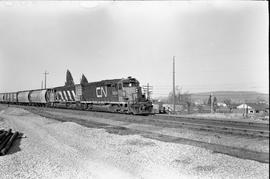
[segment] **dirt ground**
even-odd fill
[[[136,117],[127,115],[121,116],[110,113],[100,113],[85,111],[80,111],[57,109],[48,109],[44,110],[39,108],[34,110],[30,110],[40,115],[41,114],[47,117],[55,119],[59,119],[61,121],[75,122],[79,124],[83,125],[87,127],[95,127],[106,128],[107,132],[119,134],[142,134],[150,132],[154,135],[166,135],[199,141],[214,144],[229,146],[233,147],[246,149],[259,152],[264,152],[269,153],[269,138],[256,138],[248,136],[238,136],[219,133],[181,128],[168,127],[171,121],[164,122],[161,124],[155,121],[155,117],[150,121],[142,117],[136,116]],[[165,136],[165,140],[161,137],[157,137],[162,141],[167,141]]]
[[[6,178],[269,178],[269,164],[265,164],[254,161],[241,159],[213,152],[202,148],[180,144],[167,143],[149,139],[136,135],[118,135],[109,133],[103,129],[87,128],[72,122],[61,122],[36,115],[22,109],[11,107],[8,108],[0,107],[0,128],[8,129],[9,128],[24,133],[24,138],[17,140],[7,155],[0,157],[0,176]]]

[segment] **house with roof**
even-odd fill
[[[217,106],[220,107],[227,107],[227,105],[223,102],[217,102]]]
[[[251,114],[269,114],[269,105],[262,103],[243,103],[245,104],[241,104],[236,107],[239,110],[248,110],[248,113]]]

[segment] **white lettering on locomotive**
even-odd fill
[[[96,87],[96,96],[99,98],[104,97],[102,96],[107,97],[107,87],[106,86],[104,87]]]

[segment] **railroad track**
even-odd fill
[[[186,117],[171,115],[160,115],[142,116],[138,116],[122,114],[103,112],[99,112],[76,110],[67,109],[51,108],[44,108],[29,106],[19,106],[28,109],[33,109],[42,110],[46,109],[46,111],[60,111],[64,110],[67,112],[80,114],[87,115],[91,114],[92,116],[104,118],[108,118],[120,121],[128,121],[134,123],[144,123],[152,125],[168,127],[177,128],[188,128],[188,129],[204,131],[219,133],[233,135],[237,135],[254,137],[258,137],[269,138],[269,124],[264,123],[252,122],[246,122],[227,120],[220,120],[192,117]],[[19,105],[13,105],[17,107]]]
[[[208,122],[219,124],[227,125],[240,126],[255,127],[265,129],[269,129],[269,124],[265,123],[254,122],[238,121],[231,120],[225,119],[224,120],[218,119],[213,119],[197,117],[188,117],[168,115],[156,114],[155,117],[163,119],[174,120],[180,121],[178,120],[185,121],[193,121],[197,123]]]
[[[176,128],[188,128],[194,130],[200,130],[219,133],[234,135],[257,137],[269,138],[269,124],[252,122],[245,122],[226,120],[203,119],[197,118],[191,118],[175,116],[165,115],[141,116],[136,116],[117,114],[110,114],[110,118],[121,121],[127,121],[137,123],[143,122],[148,124],[162,126]],[[95,113],[94,115],[97,117],[102,117],[106,117],[106,113]]]
[[[234,127],[218,125],[208,124],[199,124],[187,122],[177,122],[175,121],[171,123],[177,124],[175,125],[178,127],[183,127],[191,129],[200,130],[211,131],[221,133],[226,133],[240,135],[244,135],[260,137],[269,137],[269,130],[262,130],[252,129],[240,127]]]
[[[226,120],[221,120],[207,119],[191,118],[187,117],[169,116],[163,116],[160,115],[153,117],[158,119],[155,120],[168,120],[175,124],[178,127],[186,127],[192,129],[203,130],[217,132],[222,133],[226,133],[240,135],[245,135],[257,137],[268,137],[269,139],[269,124],[252,122],[245,122]]]

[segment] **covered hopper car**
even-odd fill
[[[48,94],[49,90],[45,89],[41,89],[39,90],[33,90],[29,92],[29,101],[31,104],[42,105],[46,105],[48,101]]]
[[[29,95],[30,91],[21,91],[17,93],[18,103],[21,104],[29,104],[30,103],[29,99]]]

